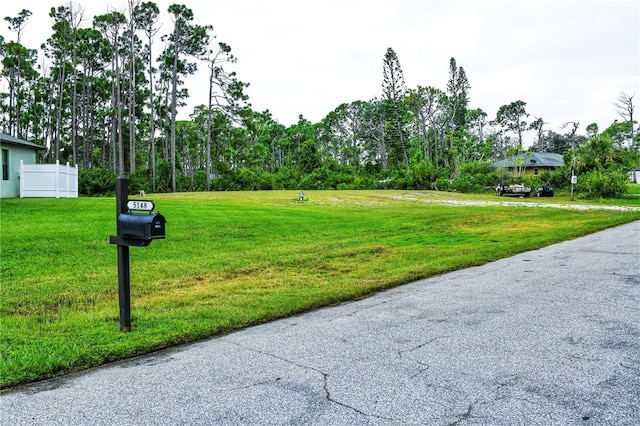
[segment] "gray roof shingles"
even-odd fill
[[[1,132],[0,133],[0,142],[4,144],[17,145],[28,147],[36,149],[45,149],[45,147],[26,141]]]
[[[525,160],[524,167],[560,167],[564,165],[563,159],[561,154],[544,152],[527,152],[518,155],[516,158],[524,156]],[[512,167],[513,160],[508,159],[501,160],[494,163],[494,167]]]

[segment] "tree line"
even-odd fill
[[[269,111],[253,111],[245,90],[249,85],[228,69],[236,60],[228,43],[214,43],[213,26],[195,24],[192,9],[173,3],[167,11],[173,27],[162,33],[159,23],[161,12],[155,3],[128,0],[126,10],[95,16],[87,28],[83,9],[73,2],[49,9],[53,32],[37,51],[20,44],[32,12],[23,9],[17,16],[4,18],[15,35],[15,42],[0,38],[1,76],[9,90],[0,94],[0,127],[3,132],[46,146],[40,162],[70,162],[81,167],[81,193],[92,194],[111,191],[115,175],[129,175],[131,189],[162,191],[262,189],[395,188],[439,189],[471,191],[494,185],[499,177],[491,165],[497,159],[515,156],[524,151],[525,135],[533,135],[533,151],[568,153],[573,170],[589,161],[577,161],[578,149],[596,138],[617,153],[606,158],[624,162],[619,168],[629,170],[637,164],[638,136],[635,128],[633,95],[621,94],[615,106],[623,119],[601,133],[595,123],[586,127],[587,135],[577,135],[578,123],[567,123],[564,135],[546,129],[544,119],[530,115],[523,100],[516,100],[500,107],[492,119],[484,110],[469,108],[471,86],[464,69],[451,57],[446,89],[430,86],[407,88],[398,56],[390,47],[383,56],[380,96],[339,105],[318,123],[312,123],[300,115],[297,123],[287,127],[277,122]],[[195,107],[187,120],[176,120],[189,95],[184,82],[204,65],[209,71],[207,104]],[[567,183],[567,169],[559,177],[543,176],[560,187]]]

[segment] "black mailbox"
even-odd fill
[[[122,213],[118,216],[117,223],[117,233],[119,237],[130,239],[149,241],[155,239],[165,239],[165,226],[166,220],[160,213],[152,214]]]

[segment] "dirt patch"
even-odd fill
[[[584,210],[600,210],[623,211],[640,211],[639,207],[617,206],[591,205],[575,204],[566,204],[544,203],[520,201],[485,201],[463,200],[456,200],[443,196],[427,195],[415,193],[408,193],[410,194],[396,195],[389,198],[391,198],[420,201],[426,203],[432,203],[453,205],[476,206],[507,206],[529,208],[539,207]]]

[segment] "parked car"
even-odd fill
[[[536,189],[536,196],[541,197],[552,197],[554,196],[554,192],[553,188],[549,185],[546,184]]]

